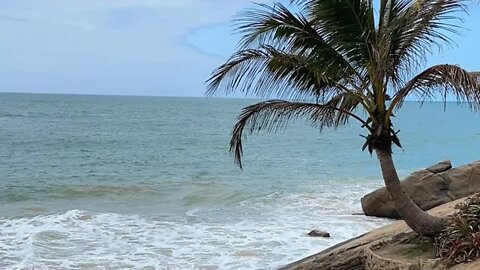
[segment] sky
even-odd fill
[[[236,14],[254,5],[246,0],[40,0],[0,0],[0,92],[55,93],[84,94],[170,96],[204,96],[206,87],[205,82],[214,68],[224,62],[233,51],[239,37],[232,34],[232,20]],[[460,65],[468,70],[480,70],[480,4],[470,9],[470,16],[466,16],[461,37],[456,37],[457,46],[445,49],[442,54],[429,57],[429,64],[448,63]],[[269,0],[256,0],[255,2],[271,3]]]

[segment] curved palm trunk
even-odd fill
[[[382,173],[386,187],[394,202],[397,210],[400,215],[410,228],[417,233],[424,236],[434,236],[440,232],[445,225],[445,221],[443,219],[430,215],[418,207],[414,201],[407,195],[402,187],[393,162],[392,156],[390,152],[377,149],[375,149],[378,158],[380,162]]]

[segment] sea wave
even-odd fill
[[[236,209],[225,209],[223,216],[233,216],[237,210],[239,219],[213,219],[222,213],[208,214],[213,209],[192,208],[184,219],[173,219],[156,216],[125,215],[113,213],[99,213],[77,210],[25,218],[0,218],[0,268],[13,270],[28,269],[123,269],[127,268],[146,269],[271,269],[288,263],[389,222],[385,220],[334,212],[323,209],[312,194],[289,195],[281,199],[279,194],[272,193],[264,197],[270,203],[262,205],[260,198],[245,201],[238,204]],[[334,236],[329,239],[316,239],[305,236],[308,231],[317,228],[328,230]],[[240,209],[249,213],[241,215]],[[286,204],[291,204],[291,208],[284,208]],[[188,218],[189,214],[197,218]]]

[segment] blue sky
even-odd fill
[[[246,0],[83,0],[0,0],[0,92],[104,94],[173,96],[203,96],[205,89],[204,82],[214,68],[226,60],[234,48],[238,37],[232,36],[231,20],[236,13],[252,6],[251,2]],[[480,57],[477,56],[480,48],[480,5],[471,9],[469,17],[465,17],[463,36],[456,38],[458,46],[444,50],[443,54],[430,57],[429,64],[444,63],[459,64],[470,70],[480,70]]]

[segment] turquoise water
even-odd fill
[[[361,211],[359,197],[382,185],[376,159],[360,149],[363,143],[362,131],[356,123],[338,129],[319,132],[301,120],[277,134],[262,134],[249,136],[245,145],[244,171],[235,167],[228,151],[229,135],[236,116],[243,107],[256,101],[245,99],[224,99],[6,94],[0,94],[0,268],[17,269],[272,269],[389,222],[352,214]],[[395,159],[400,175],[405,176],[412,171],[449,158],[455,166],[478,159],[480,146],[480,118],[465,107],[457,107],[455,103],[448,104],[446,114],[441,103],[425,103],[422,108],[416,103],[406,103],[395,123],[405,150],[395,149]],[[307,238],[304,233],[317,228],[330,231],[333,237],[327,240]]]

